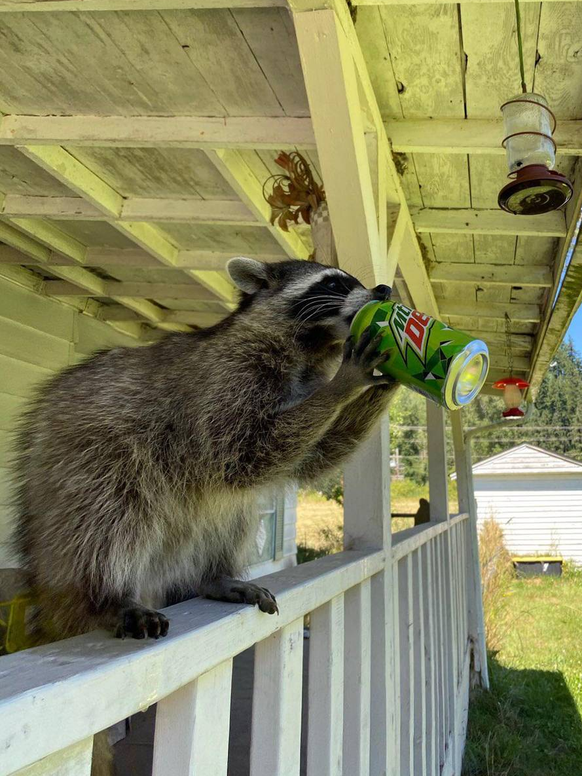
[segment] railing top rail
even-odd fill
[[[469,515],[465,513],[453,516],[449,520],[435,523],[428,523],[413,527],[393,534],[392,539],[392,556],[394,560],[399,560],[412,552],[433,538],[446,531],[451,527],[464,520],[468,519]]]
[[[269,616],[252,607],[218,603],[196,598],[168,609],[172,621],[169,635],[161,641],[120,641],[96,632],[1,658],[0,664],[0,776],[6,776],[53,752],[60,750],[149,706],[216,666],[383,569],[384,551],[371,550],[343,552],[262,578],[262,583],[277,594],[280,616]]]

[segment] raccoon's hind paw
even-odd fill
[[[162,614],[153,610],[138,606],[124,609],[120,612],[120,620],[115,633],[116,637],[123,638],[130,636],[136,639],[143,639],[149,636],[155,639],[166,636],[169,629],[169,620]]]
[[[279,614],[278,606],[274,595],[268,590],[252,583],[228,578],[224,578],[215,581],[207,585],[202,594],[207,598],[234,603],[243,603],[253,605],[258,605],[259,609],[264,612],[270,614]]]

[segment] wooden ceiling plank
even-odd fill
[[[519,92],[521,82],[515,35],[515,8],[511,5],[500,5],[496,3],[464,4],[460,10],[463,39],[463,50],[467,58],[465,78],[466,86],[467,115],[469,119],[495,119],[501,117],[500,106]],[[536,61],[536,49],[541,3],[530,2],[521,10],[521,25],[525,73],[528,86],[532,87]]]

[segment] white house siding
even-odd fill
[[[76,310],[57,301],[44,297],[0,277],[0,568],[15,563],[7,544],[10,531],[11,473],[9,469],[13,434],[16,422],[36,386],[66,366],[77,362],[96,349],[121,345],[137,345],[136,341],[114,330],[111,326],[82,314]]]
[[[544,553],[557,553],[582,565],[582,465],[531,446],[520,447],[477,465],[473,469],[475,493],[478,509],[478,522],[480,527],[485,519],[492,517],[502,526],[508,548],[512,554],[521,555]]]

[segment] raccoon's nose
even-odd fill
[[[379,301],[385,301],[390,299],[391,293],[392,288],[384,284],[380,284],[373,288],[372,291],[373,299]]]

